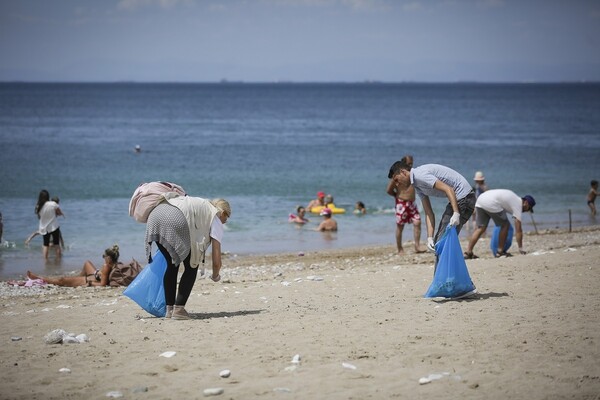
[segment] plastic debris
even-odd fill
[[[204,396],[215,396],[224,393],[224,389],[222,388],[208,388],[203,391]]]
[[[219,373],[219,376],[223,378],[227,378],[230,377],[231,373],[231,371],[227,369],[223,370]]]
[[[161,357],[169,358],[173,357],[176,353],[175,351],[166,351],[168,352],[164,352],[159,355]]]

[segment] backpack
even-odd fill
[[[129,208],[129,215],[133,217],[137,222],[146,223],[149,215],[154,208],[164,200],[164,193],[175,193],[182,196],[186,195],[185,190],[179,185],[168,182],[150,182],[140,184],[134,192],[130,201]]]
[[[109,275],[109,283],[111,287],[128,286],[137,276],[142,270],[142,266],[134,259],[128,264],[118,263],[112,269]]]

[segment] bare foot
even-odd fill
[[[28,278],[33,280],[38,279],[40,279],[39,276],[38,276],[34,274],[30,271],[27,271],[27,276]]]
[[[418,254],[425,253],[427,250],[423,248],[419,247],[417,247],[416,246],[415,251]]]
[[[405,254],[404,250],[403,249],[399,249],[397,254],[401,256]]]

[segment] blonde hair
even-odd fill
[[[107,248],[104,253],[105,255],[110,257],[113,263],[117,264],[120,255],[119,252],[119,246],[116,244],[111,247],[112,248]]]
[[[230,205],[227,200],[220,198],[216,198],[218,199],[214,199],[210,200],[210,203],[217,208],[220,213],[226,213],[227,217],[231,217],[231,209]]]

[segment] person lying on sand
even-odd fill
[[[84,264],[82,270],[78,276],[46,277],[37,275],[27,270],[27,277],[32,280],[41,279],[50,284],[69,287],[90,286],[105,286],[109,285],[109,276],[114,266],[117,265],[119,257],[119,246],[115,244],[112,248],[106,249],[103,255],[104,263],[100,269],[96,269],[92,262],[88,260]]]

